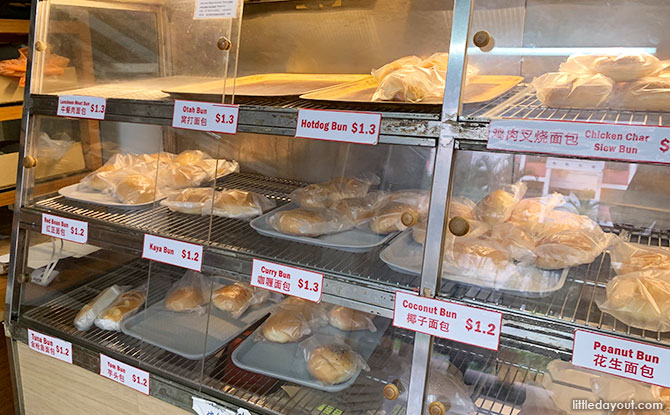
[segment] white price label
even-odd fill
[[[142,258],[198,271],[201,271],[202,265],[202,256],[203,250],[202,246],[148,234],[144,234],[144,238]]]
[[[237,0],[196,0],[195,5],[194,19],[208,19],[231,18],[237,17]]]
[[[28,330],[28,344],[30,349],[68,363],[72,365],[72,344],[54,337],[42,334],[29,329]]]
[[[84,244],[87,242],[88,230],[88,223],[82,221],[55,216],[47,214],[42,214],[42,222],[41,233],[45,235],[50,236],[77,243]]]
[[[506,119],[491,120],[487,147],[490,149],[539,153],[632,161],[640,161],[662,163],[670,163],[670,128],[636,125],[627,125],[581,122]]]
[[[577,329],[574,334],[572,361],[574,365],[607,373],[664,387],[670,387],[670,349],[660,347],[644,343]]]
[[[299,109],[295,137],[373,145],[377,144],[379,139],[381,119],[381,114],[377,113],[317,110]]]
[[[103,354],[100,354],[100,375],[136,390],[147,395],[150,395],[150,374],[147,372],[111,358]]]
[[[394,315],[393,322],[394,326],[443,338],[492,350],[498,350],[502,323],[502,313],[459,304],[447,301],[428,298],[402,292],[396,292],[395,297]]]
[[[89,119],[104,120],[106,107],[106,99],[101,97],[78,96],[68,95],[60,95],[58,102],[57,115],[60,116]]]
[[[234,105],[220,104],[190,101],[176,100],[174,106],[172,126],[176,128],[232,134],[236,134],[238,125],[239,105]]]
[[[321,301],[323,285],[323,274],[261,260],[253,259],[251,279],[251,285],[257,287],[263,288],[280,293],[302,298],[310,301],[317,302]]]
[[[192,397],[193,402],[192,409],[199,415],[236,415],[239,413],[226,408],[221,407],[212,402],[196,397]]]

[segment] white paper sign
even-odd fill
[[[60,95],[58,102],[57,115],[60,116],[89,119],[104,120],[106,107],[106,99],[101,97],[78,96],[68,95]]]
[[[194,19],[208,19],[229,18],[233,18],[237,17],[237,0],[196,0],[194,16]]]
[[[323,285],[323,274],[261,260],[253,259],[251,279],[251,285],[257,287],[263,288],[284,294],[302,298],[317,303],[321,301]]]
[[[663,163],[670,163],[670,128],[635,125],[557,121],[503,119],[490,121],[488,145],[489,149],[540,153],[633,161],[641,161]]]
[[[198,271],[201,271],[202,265],[202,254],[203,250],[202,246],[171,239],[148,234],[144,234],[144,238],[142,258]]]
[[[220,104],[190,101],[176,100],[174,106],[172,126],[176,128],[204,131],[216,132],[228,134],[236,134],[238,125],[239,105],[234,105]]]
[[[393,321],[394,326],[443,338],[492,350],[498,350],[502,321],[502,313],[464,305],[442,300],[433,299],[398,291],[395,296],[394,316]]]
[[[88,229],[88,223],[83,221],[75,220],[47,214],[42,214],[42,222],[41,233],[45,235],[54,237],[82,244],[87,243]]]
[[[72,344],[54,337],[42,334],[29,329],[28,330],[28,344],[30,349],[68,363],[72,365]]]
[[[192,397],[193,402],[192,409],[199,415],[237,415],[237,412],[219,406],[212,402],[196,397]]]
[[[574,334],[572,361],[574,365],[665,387],[670,387],[670,349],[639,342],[577,329]]]
[[[381,114],[377,113],[300,109],[298,115],[295,137],[373,145],[377,144],[379,139],[381,118]]]
[[[103,354],[100,354],[100,375],[129,387],[147,395],[150,395],[150,374],[147,372],[111,358]]]

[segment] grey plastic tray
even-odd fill
[[[518,265],[519,272],[524,278],[513,280],[495,281],[470,275],[466,276],[443,272],[442,278],[448,280],[470,285],[497,290],[502,292],[529,297],[543,297],[561,289],[565,283],[569,269],[547,271],[539,269],[533,266],[527,266]],[[387,247],[380,254],[380,259],[388,265],[392,270],[406,274],[417,275],[421,274],[423,246],[415,241],[412,236],[412,230],[408,229],[402,233]]]
[[[197,360],[203,358],[203,350],[205,357],[214,353],[264,316],[269,313],[276,304],[270,301],[250,307],[239,320],[234,319],[230,313],[220,310],[212,305],[209,320],[209,329],[207,330],[207,314],[200,314],[193,312],[176,312],[167,310],[162,300],[126,320],[121,325],[121,330],[125,333],[148,343],[192,360]],[[207,337],[205,345],[205,335],[206,331]]]
[[[233,362],[242,369],[299,384],[305,386],[329,392],[339,392],[351,386],[356,380],[360,371],[346,382],[334,385],[326,386],[314,379],[308,371],[303,355],[303,350],[299,343],[275,343],[258,339],[260,327],[250,336],[242,342],[232,355]],[[346,336],[346,343],[366,361],[368,360],[374,351],[391,322],[389,318],[376,317],[373,321],[378,330],[373,333],[368,330],[349,332],[342,331],[331,326],[327,326],[317,329],[313,335],[339,337]]]
[[[366,252],[388,241],[392,238],[397,235],[397,232],[386,235],[380,235],[359,229],[352,229],[347,231],[316,237],[306,237],[286,234],[276,231],[271,225],[267,223],[267,218],[277,212],[285,210],[295,209],[299,206],[289,203],[252,220],[250,224],[252,228],[262,235],[314,245],[330,248],[343,251],[357,253]]]

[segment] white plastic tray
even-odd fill
[[[475,275],[459,275],[443,270],[442,278],[448,280],[523,296],[532,297],[541,297],[546,296],[562,288],[567,278],[568,269],[547,271],[531,266],[517,265],[521,278],[498,281],[483,276],[479,278]],[[413,275],[420,275],[422,263],[423,246],[415,241],[412,236],[412,230],[408,229],[399,236],[386,248],[380,254],[380,259],[395,271]]]
[[[269,301],[251,307],[238,319],[234,319],[230,313],[220,310],[212,305],[208,323],[207,314],[201,314],[194,312],[175,312],[166,309],[162,300],[122,322],[121,329],[124,333],[148,343],[192,360],[197,360],[209,356],[231,341],[250,326],[269,313],[277,303]],[[205,332],[207,336],[205,341]]]
[[[305,386],[329,392],[339,392],[351,386],[356,380],[361,370],[346,382],[334,385],[325,386],[312,377],[307,368],[302,349],[299,343],[275,343],[258,339],[260,327],[250,336],[242,342],[232,355],[233,362],[242,369],[299,384]],[[377,316],[373,321],[378,330],[373,333],[367,330],[348,332],[342,331],[329,325],[315,330],[314,335],[340,337],[345,336],[345,342],[367,362],[390,324],[391,320]]]
[[[254,219],[250,223],[251,227],[262,235],[277,238],[288,240],[350,252],[357,253],[366,252],[380,245],[385,243],[395,236],[397,232],[386,235],[379,235],[356,228],[342,232],[316,237],[308,237],[286,234],[276,231],[266,220],[276,212],[285,210],[296,209],[298,206],[293,203],[289,203]]]
[[[79,183],[71,185],[59,189],[58,193],[63,196],[69,199],[102,205],[112,207],[132,208],[148,206],[166,197],[166,195],[157,195],[156,199],[145,203],[131,204],[126,204],[118,201],[113,195],[99,192],[89,192],[78,190]]]

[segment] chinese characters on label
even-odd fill
[[[58,102],[57,115],[60,116],[89,119],[104,120],[106,107],[106,99],[99,97],[60,95]]]
[[[488,349],[498,350],[502,318],[501,313],[458,304],[446,301],[428,298],[402,292],[396,292],[393,322],[394,326]]]
[[[147,395],[150,393],[150,375],[149,373],[111,358],[103,354],[100,354],[100,375],[136,390]]]
[[[54,237],[82,244],[87,243],[88,226],[87,222],[64,218],[47,214],[42,214],[42,222],[41,233],[45,235]]]
[[[144,238],[142,258],[148,259],[197,271],[201,271],[202,265],[202,254],[203,250],[202,246],[148,234],[144,234]]]
[[[29,348],[40,353],[50,356],[62,361],[72,364],[72,344],[54,337],[48,336],[34,331],[28,328],[28,344]]]
[[[664,163],[670,163],[670,128],[659,127],[576,122],[507,119],[491,120],[487,147],[491,149],[543,153],[559,155],[566,155],[636,161],[644,161]]]
[[[251,285],[257,287],[263,288],[280,293],[298,297],[311,301],[320,302],[321,300],[323,285],[323,274],[313,272],[292,267],[255,259],[253,261],[251,280]]]
[[[295,137],[316,139],[374,145],[378,143],[380,131],[381,115],[377,113],[333,111],[299,109]]]
[[[200,102],[176,100],[174,106],[172,126],[178,128],[203,131],[216,132],[230,134],[236,134],[238,124],[239,106],[235,105],[231,105]]]
[[[572,361],[574,365],[620,376],[665,387],[670,387],[670,372],[667,368],[670,363],[670,350],[656,346],[577,329],[574,333],[574,339]]]

